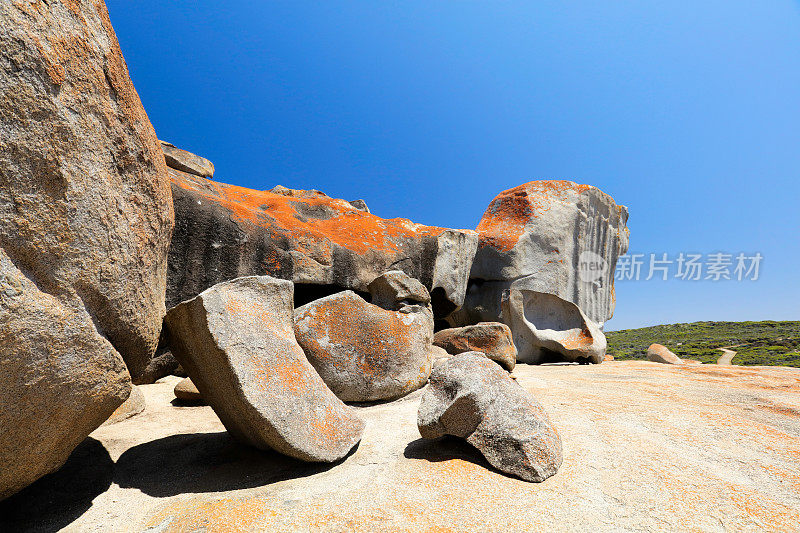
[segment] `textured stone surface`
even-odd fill
[[[119,406],[103,424],[104,425],[114,424],[140,414],[146,409],[146,400],[139,386],[133,386],[130,394],[126,400]]]
[[[212,178],[215,170],[212,162],[204,158],[182,149],[176,147],[172,144],[164,141],[160,141],[165,160],[168,167],[191,174],[207,178]]]
[[[504,319],[509,323],[518,352],[517,361],[535,364],[564,361],[586,363],[599,363],[603,362],[607,344],[605,335],[595,323],[585,316],[575,304],[561,299],[551,294],[534,291],[511,289],[504,294],[502,302]]]
[[[486,358],[469,352],[454,356],[434,369],[430,377],[430,383],[421,401],[417,419],[418,427],[423,438],[434,439],[448,434],[462,438],[478,449],[494,467],[528,481],[541,482],[554,475],[562,464],[562,446],[559,434],[539,402],[498,366]]]
[[[478,236],[470,230],[452,230],[420,225],[404,219],[383,219],[356,208],[348,202],[327,197],[318,191],[299,191],[283,188],[278,191],[258,191],[212,181],[171,170],[176,213],[176,228],[171,247],[167,302],[169,306],[192,297],[213,284],[240,276],[265,274],[299,283],[366,291],[369,283],[387,270],[398,269],[421,281],[430,292],[437,315],[443,317],[462,302]]]
[[[0,193],[0,245],[16,265],[43,290],[74,306],[84,306],[100,331],[122,355],[133,376],[139,375],[155,350],[164,312],[167,254],[173,222],[170,186],[160,146],[131,82],[103,1],[87,2],[0,2]]]
[[[344,401],[371,401],[397,398],[417,389],[426,384],[431,368],[431,342],[433,334],[433,323],[428,310],[419,306],[416,312],[390,311],[367,302],[352,291],[346,291],[311,302],[295,310],[295,335],[310,361],[334,393]]]
[[[131,390],[130,377],[120,356],[107,341],[98,334],[85,310],[70,308],[51,295],[42,292],[16,268],[7,255],[0,248],[0,466],[0,499],[5,498],[62,465],[74,448],[92,431],[105,421],[128,396]]]
[[[335,467],[294,461],[281,455],[255,450],[232,441],[210,407],[176,407],[171,404],[176,378],[165,378],[163,383],[142,386],[149,408],[140,415],[92,433],[114,463],[115,479],[86,496],[89,504],[81,511],[55,506],[50,500],[66,483],[46,487],[39,498],[26,498],[0,510],[0,530],[8,518],[29,519],[4,528],[10,531],[108,531],[141,532],[149,528],[166,533],[201,530],[372,532],[418,532],[553,531],[794,531],[800,519],[800,369],[703,365],[661,365],[649,362],[615,361],[598,365],[517,365],[518,382],[541,402],[563,439],[563,463],[557,474],[543,483],[530,483],[493,470],[475,449],[456,437],[435,441],[421,439],[415,422],[422,390],[394,402],[357,408],[368,425],[355,453]],[[102,468],[96,458],[79,472]]]
[[[186,377],[177,383],[174,388],[175,397],[180,400],[190,402],[198,402],[203,401],[203,398],[199,391],[190,378]]]
[[[371,303],[388,310],[399,310],[408,305],[417,305],[428,306],[431,300],[429,292],[422,283],[401,271],[395,270],[383,273],[368,284],[368,288],[371,298]]]
[[[438,331],[434,336],[433,344],[444,349],[450,354],[455,354],[473,351],[482,352],[490,359],[496,362],[509,371],[513,370],[516,362],[517,350],[513,342],[510,328],[504,324],[496,322],[483,322],[478,324],[459,328],[451,328]]]
[[[295,339],[292,319],[293,305],[293,287],[291,282],[267,277],[250,276],[217,285],[169,310],[165,320],[169,329],[174,353],[203,397],[213,408],[233,436],[258,448],[272,448],[284,454],[306,461],[335,461],[345,456],[359,441],[365,424],[332,393],[309,363]]]
[[[668,364],[681,364],[683,360],[663,345],[655,343],[649,346],[647,352],[647,359],[652,362]]]
[[[628,249],[627,208],[617,205],[611,197],[594,187],[566,181],[555,180],[530,182],[501,193],[490,203],[478,226],[479,244],[470,276],[471,280],[463,307],[451,321],[454,326],[472,324],[481,321],[499,321],[502,291],[513,288],[547,292],[578,305],[590,319],[601,325],[613,316],[614,305],[613,276],[618,256],[624,254]],[[586,253],[596,254],[606,262],[606,269],[598,279],[582,280],[579,274],[580,264]]]

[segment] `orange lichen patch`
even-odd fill
[[[298,244],[295,249],[305,251],[329,241],[339,246],[360,254],[373,250],[399,252],[403,241],[426,236],[437,237],[445,228],[415,224],[405,219],[384,219],[356,209],[345,200],[314,196],[306,197],[290,196],[225,184],[194,176],[188,177],[171,173],[172,180],[175,185],[194,192],[230,210],[231,216],[240,222],[258,225],[285,237]]]
[[[571,330],[567,332],[565,336],[559,339],[559,342],[568,350],[573,350],[586,349],[591,347],[594,341],[592,336],[588,329],[585,327],[579,330]]]
[[[552,201],[565,202],[572,196],[581,194],[594,187],[563,180],[541,180],[530,182],[502,192],[492,200],[485,212],[477,228],[480,246],[490,246],[504,252],[510,251],[517,243],[530,219],[539,217],[551,209]]]

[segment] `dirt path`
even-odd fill
[[[718,348],[718,350],[722,351],[723,355],[718,359],[717,364],[720,365],[731,365],[732,359],[736,354],[738,352],[728,349],[737,346],[730,346],[728,347]]]

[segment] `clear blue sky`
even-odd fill
[[[759,282],[630,281],[617,283],[617,314],[608,329],[700,320],[800,319],[800,8],[789,0],[453,2],[150,1],[108,0],[110,13],[134,82],[159,136],[214,161],[218,180],[263,190],[277,184],[298,188],[316,188],[338,198],[364,198],[375,214],[435,225],[474,229],[488,203],[498,192],[533,179],[569,179],[598,186],[630,209],[631,251],[644,253],[713,252],[760,252],[764,257]]]

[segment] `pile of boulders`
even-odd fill
[[[33,7],[21,2],[0,7],[0,367],[0,500],[61,466],[74,448],[99,425],[126,419],[145,409],[141,391],[133,388],[171,374],[189,376],[174,388],[178,400],[209,403],[234,438],[307,461],[337,461],[348,455],[361,438],[365,424],[350,402],[391,401],[426,386],[417,421],[423,437],[458,436],[475,445],[497,469],[536,482],[554,474],[561,463],[561,440],[540,405],[510,374],[517,362],[603,362],[606,344],[601,325],[614,313],[613,274],[616,258],[627,250],[627,210],[597,188],[564,181],[534,181],[504,192],[492,201],[475,231],[424,226],[405,219],[383,219],[370,212],[363,200],[342,201],[318,191],[281,187],[261,192],[215,181],[212,162],[157,138],[131,82],[103,1],[86,4],[53,1]],[[590,279],[577,275],[587,254],[603,263]]]

